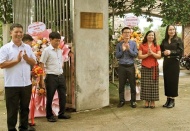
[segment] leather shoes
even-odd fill
[[[120,103],[116,106],[119,108],[123,106],[124,106],[125,102],[118,102]]]
[[[50,116],[52,117],[46,119],[50,122],[56,122],[57,121],[55,117],[54,116]]]
[[[70,119],[72,117],[70,115],[62,114],[63,115],[59,115],[58,118],[59,119]]]
[[[132,108],[136,108],[136,102],[131,102],[131,106]]]
[[[167,108],[173,108],[175,105],[175,100],[171,98],[169,104],[168,103]]]

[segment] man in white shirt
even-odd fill
[[[33,66],[36,62],[35,60],[36,58],[30,46],[22,42],[23,34],[23,29],[22,25],[18,24],[13,24],[10,28],[10,34],[12,38],[11,42],[8,43],[3,46],[0,50],[0,68],[4,69],[5,89],[6,106],[7,110],[7,121],[8,131],[16,131],[17,117],[19,111],[19,131],[27,131],[28,129],[28,122],[29,106],[32,88],[30,76],[31,77],[30,69],[31,71],[31,66]]]
[[[41,67],[44,69],[45,66],[46,79],[45,77],[46,94],[47,98],[46,105],[46,117],[49,122],[56,122],[56,118],[54,116],[52,109],[52,103],[55,92],[57,89],[59,101],[59,106],[58,119],[70,119],[70,116],[65,114],[66,95],[66,84],[65,79],[63,73],[63,60],[61,48],[60,50],[59,47],[58,47],[60,43],[61,37],[59,33],[57,32],[52,32],[49,34],[50,44],[50,45],[43,50],[40,60]],[[43,80],[41,80],[41,83],[43,87],[44,85]]]

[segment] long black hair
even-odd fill
[[[176,27],[173,25],[169,25],[166,27],[165,36],[164,40],[166,41],[170,38],[169,37],[168,31],[170,26],[173,26],[175,30],[175,34],[172,39],[174,39],[179,38],[177,36]]]
[[[142,44],[148,43],[147,42],[147,40],[148,42],[147,37],[149,33],[154,33],[154,39],[153,42],[155,47],[157,45],[156,36],[154,31],[151,30],[147,32],[143,40]]]

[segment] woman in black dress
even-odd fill
[[[165,36],[160,46],[161,50],[161,53],[164,58],[163,66],[164,82],[165,95],[167,96],[167,100],[163,107],[171,108],[175,106],[175,100],[174,98],[178,96],[178,91],[179,73],[180,71],[179,60],[183,53],[184,48],[182,40],[177,35],[175,26],[171,25],[168,25],[166,29]]]

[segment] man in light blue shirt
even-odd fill
[[[136,108],[136,85],[135,74],[135,70],[134,61],[138,54],[138,52],[136,44],[134,41],[130,40],[131,29],[129,27],[125,27],[122,29],[122,33],[123,41],[122,41],[116,45],[116,58],[120,59],[119,60],[119,68],[118,72],[119,78],[119,103],[117,107],[119,108],[123,106],[124,106],[125,102],[124,95],[124,91],[125,85],[128,79],[130,85],[131,91],[131,106],[132,108]]]

